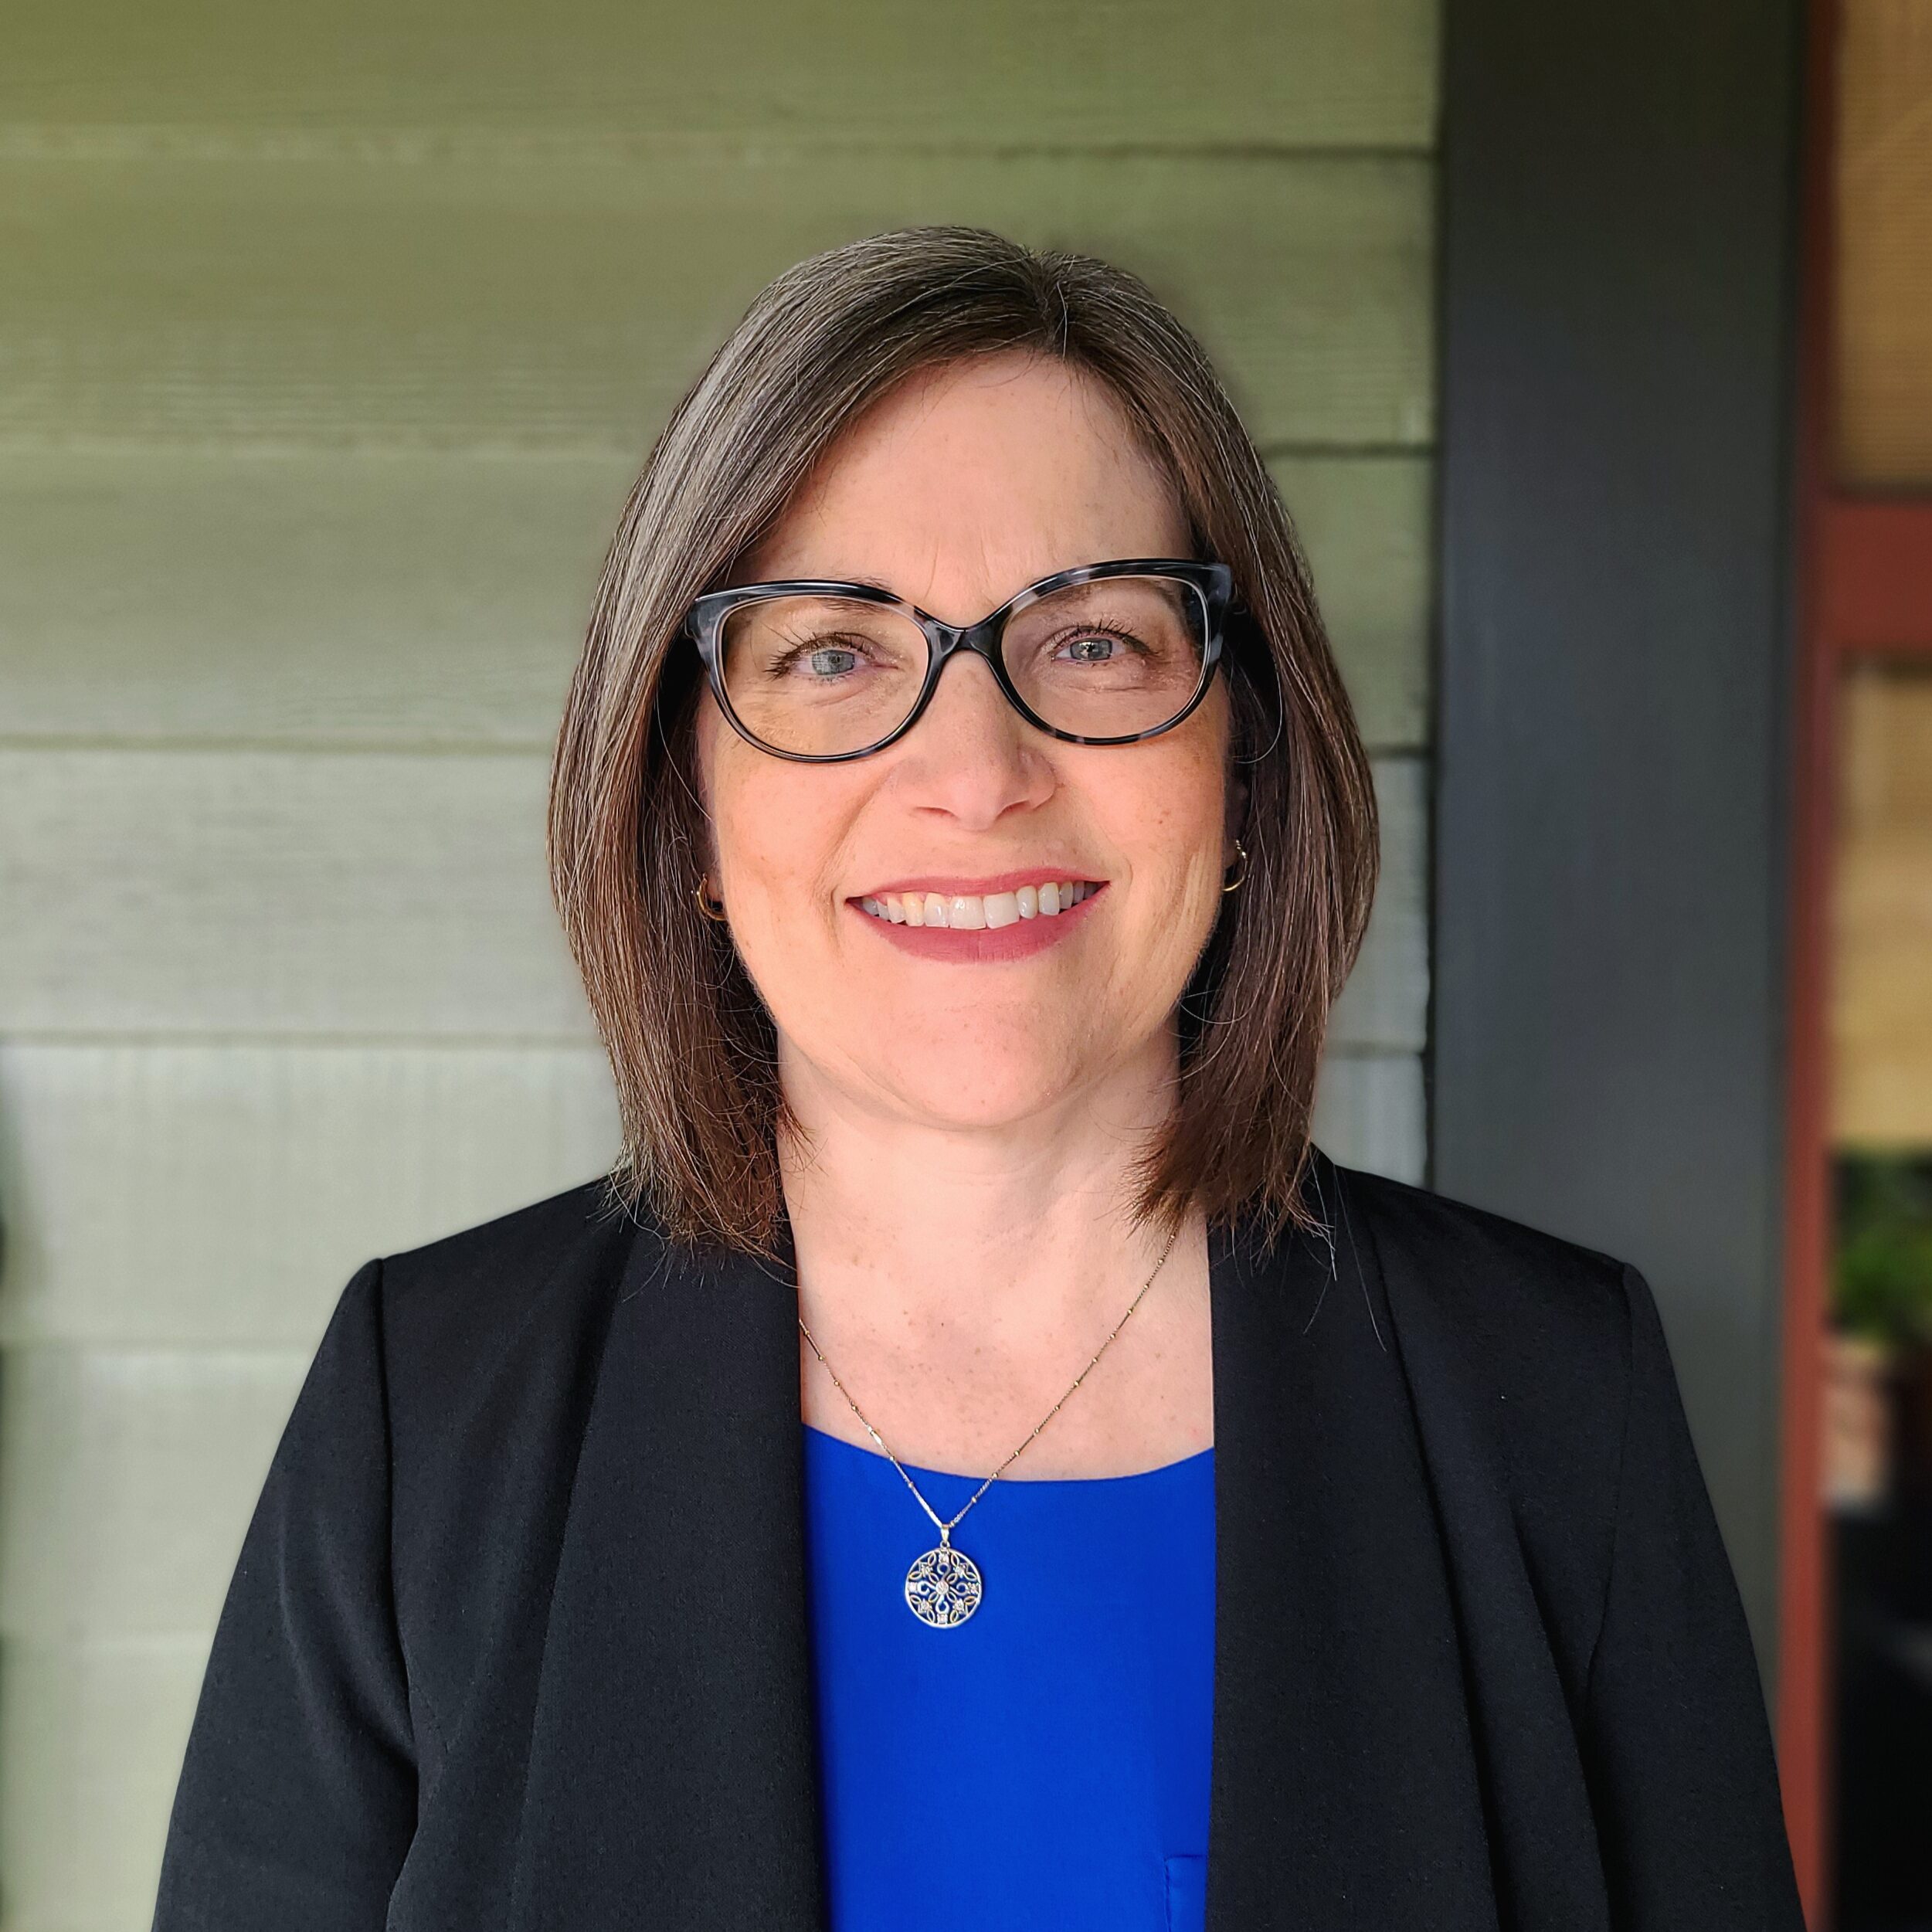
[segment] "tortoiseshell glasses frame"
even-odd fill
[[[1061,742],[1092,746],[1139,743],[1176,728],[1205,698],[1221,657],[1224,623],[1230,613],[1244,608],[1234,593],[1231,566],[1217,561],[1193,559],[1141,558],[1115,559],[1061,570],[1029,585],[976,623],[952,626],[878,585],[830,579],[789,579],[733,586],[702,595],[692,603],[680,628],[700,652],[711,692],[728,722],[745,741],[772,755],[802,762],[847,762],[884,750],[912,730],[929,705],[948,661],[959,650],[974,652],[985,661],[1007,702],[1034,728]],[[883,606],[908,618],[925,634],[929,648],[925,673],[908,710],[893,728],[874,740],[853,749],[828,752],[805,751],[772,745],[749,728],[731,699],[723,664],[723,627],[733,613],[756,603],[793,595],[824,596]],[[1172,714],[1149,728],[1111,737],[1084,735],[1058,728],[1041,717],[1022,697],[1005,661],[1001,647],[1008,620],[1054,592],[1083,584],[1129,576],[1172,579],[1193,593],[1187,603],[1200,620],[1199,676],[1191,692]]]

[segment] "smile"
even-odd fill
[[[913,956],[957,966],[1020,960],[1068,940],[1086,925],[1093,907],[1107,891],[1107,882],[1071,877],[1042,878],[1011,874],[976,882],[997,889],[974,892],[940,889],[973,882],[948,879],[909,880],[893,889],[871,893],[845,901],[868,931]]]
[[[1034,917],[1054,918],[1098,891],[1099,882],[1074,879],[1022,885],[1017,889],[983,895],[946,895],[934,891],[895,892],[863,897],[857,902],[867,915],[892,924],[963,930],[999,929]]]

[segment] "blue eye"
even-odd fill
[[[807,660],[813,673],[819,676],[835,677],[846,674],[855,668],[858,660],[858,654],[847,647],[827,647],[813,650]]]

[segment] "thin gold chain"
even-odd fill
[[[966,1503],[949,1520],[942,1520],[912,1482],[908,1474],[837,1377],[801,1316],[798,1325],[815,1354],[871,1438],[897,1469],[903,1480],[941,1533],[942,1543],[949,1543],[949,1532],[991,1485],[1031,1443],[1075,1391],[1129,1319],[1165,1265],[1178,1238],[1179,1227],[1170,1236],[1158,1262],[1126,1311],[1085,1368],[1025,1440],[983,1482]]]

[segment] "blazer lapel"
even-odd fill
[[[805,1567],[796,1304],[789,1266],[776,1275],[744,1256],[711,1255],[702,1268],[671,1261],[654,1237],[639,1234],[613,1310],[565,1530],[539,1686],[511,1924],[518,1932],[615,1932],[644,1927],[821,1932],[825,1926]]]
[[[1435,1932],[1494,1932],[1497,1925],[1483,1813],[1443,1551],[1373,1248],[1343,1218],[1338,1174],[1319,1149],[1308,1180],[1312,1204],[1335,1227],[1335,1247],[1299,1235],[1265,1248],[1248,1229],[1217,1240],[1211,1262],[1217,1500],[1217,1652],[1206,1924],[1208,1932],[1350,1932],[1425,1925]]]

